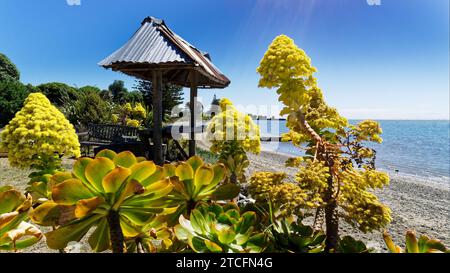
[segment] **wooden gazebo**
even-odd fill
[[[149,17],[143,20],[140,27],[127,43],[108,57],[99,63],[100,66],[125,73],[134,77],[152,82],[153,104],[153,131],[154,161],[158,164],[163,164],[162,145],[162,84],[170,83],[190,88],[190,125],[189,156],[195,155],[195,123],[194,110],[197,100],[197,88],[225,88],[230,84],[230,80],[218,70],[211,61],[209,54],[201,51],[187,42],[168,28],[164,21],[153,17]]]

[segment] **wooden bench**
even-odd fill
[[[86,132],[78,134],[80,141],[83,156],[89,156],[93,147],[94,154],[103,149],[109,149],[116,152],[129,151],[133,152],[137,156],[141,156],[145,157],[149,160],[153,160],[153,129],[141,129],[130,127],[117,125],[97,124],[89,124]],[[162,128],[163,148],[163,160],[168,162],[173,161],[187,160],[189,156],[179,142],[172,137],[172,132],[173,126],[166,126]],[[188,133],[183,131],[183,127],[175,126],[175,132],[180,133]],[[206,126],[198,126],[195,131],[202,132],[205,130]]]
[[[89,124],[87,127],[87,131],[82,133],[78,134],[82,151],[84,155],[89,155],[92,147],[104,146],[113,144],[134,142],[138,141],[138,128],[131,127],[119,125],[103,124]]]

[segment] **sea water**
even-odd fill
[[[450,180],[450,121],[446,120],[435,120],[431,121],[419,120],[379,120],[383,131],[382,137],[383,139],[383,144],[371,144],[369,145],[377,151],[377,158],[376,163],[378,168],[394,173],[417,176],[429,179],[446,181],[448,183]],[[285,120],[258,120],[257,122],[260,126],[262,136],[275,136],[288,131]],[[275,150],[282,153],[293,155],[302,155],[301,150],[289,143],[262,143],[263,149],[270,150]],[[359,121],[351,119],[350,123],[354,124]]]

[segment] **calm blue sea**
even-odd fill
[[[397,120],[380,120],[383,131],[383,143],[371,145],[377,150],[377,167],[384,170],[401,174],[413,175],[428,178],[442,179],[448,182],[450,175],[450,121],[425,121],[419,120],[415,121]],[[288,131],[285,125],[286,121],[264,121],[257,121],[261,129],[261,135],[277,135]],[[300,151],[290,143],[279,143],[278,148],[276,143],[263,143],[263,148],[293,155],[301,155]],[[356,119],[350,123],[358,123]]]

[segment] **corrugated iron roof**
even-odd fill
[[[141,26],[135,33],[129,41],[119,49],[98,64],[104,67],[121,71],[127,74],[142,78],[145,78],[152,69],[158,69],[165,67],[171,70],[170,75],[166,76],[173,82],[185,86],[189,86],[189,71],[194,69],[200,72],[201,76],[198,82],[200,86],[209,87],[217,87],[222,88],[228,86],[230,81],[211,61],[209,54],[201,51],[180,37],[167,27],[163,20],[157,19],[153,17],[148,17],[142,22]]]

